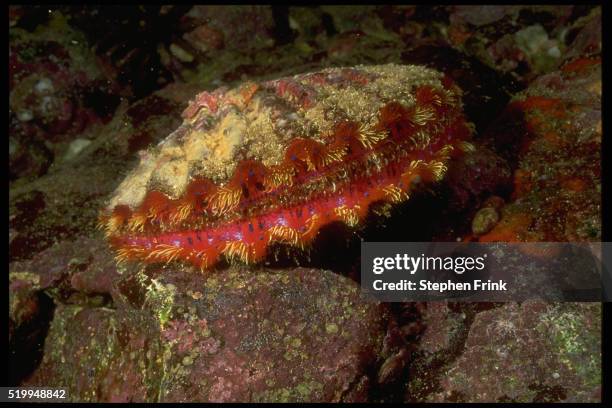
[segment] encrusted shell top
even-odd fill
[[[248,82],[231,89],[223,88],[198,94],[183,113],[184,120],[180,127],[156,146],[142,153],[139,165],[132,170],[116,190],[108,205],[108,211],[120,204],[135,208],[142,202],[147,192],[153,190],[162,191],[172,198],[180,197],[192,178],[202,176],[222,185],[228,181],[241,160],[254,159],[268,166],[281,164],[288,142],[297,137],[314,139],[323,143],[336,124],[346,120],[359,123],[365,128],[375,125],[380,108],[393,100],[407,107],[415,105],[414,88],[426,85],[451,98],[457,97],[443,86],[443,73],[421,66],[388,64],[373,66],[359,66],[347,68],[332,68],[256,84]]]

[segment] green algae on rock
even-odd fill
[[[166,274],[157,283],[143,275],[141,280],[124,275],[125,284],[119,284],[115,294],[117,309],[100,308],[90,309],[79,306],[61,306],[57,309],[45,345],[45,356],[41,365],[28,381],[27,385],[68,386],[68,395],[75,401],[156,401],[161,402],[212,401],[221,402],[340,401],[352,398],[354,387],[360,387],[360,398],[364,398],[366,383],[362,379],[377,364],[382,348],[387,316],[384,307],[361,299],[358,284],[328,271],[297,269],[288,274],[282,271],[265,270],[249,271],[237,268],[212,277],[206,284],[194,285],[173,274]]]

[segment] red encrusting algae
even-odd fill
[[[413,89],[414,104],[408,106],[396,101],[388,102],[378,109],[377,122],[368,124],[350,120],[339,120],[322,142],[311,138],[295,137],[286,146],[282,162],[268,166],[257,160],[245,159],[237,165],[227,183],[216,183],[204,177],[193,178],[180,196],[174,199],[160,191],[150,190],[137,208],[132,209],[127,205],[118,205],[109,213],[103,215],[101,224],[118,254],[118,259],[151,262],[187,261],[204,270],[216,264],[221,256],[249,263],[261,261],[272,243],[279,242],[302,248],[311,243],[323,226],[338,220],[354,228],[364,220],[371,205],[378,202],[398,203],[407,200],[420,184],[433,183],[443,179],[450,158],[472,148],[468,141],[472,133],[462,114],[458,88],[444,78],[442,91],[426,84]],[[283,92],[297,87],[281,83]],[[306,103],[312,104],[310,95]]]

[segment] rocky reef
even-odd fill
[[[601,400],[601,303],[433,303],[379,304],[362,299],[359,288],[360,238],[372,241],[601,241],[601,8],[593,6],[366,6],[362,7],[178,6],[9,6],[9,342],[10,385],[67,387],[71,401],[191,401],[520,402],[596,402]],[[258,265],[226,265],[205,277],[178,263],[144,265],[136,262],[118,265],[102,231],[96,228],[98,217],[120,185],[150,150],[180,126],[196,95],[305,73],[361,65],[424,65],[447,76],[461,89],[465,119],[473,124],[473,149],[449,162],[445,177],[427,191],[393,207],[383,207],[357,231],[335,224],[324,227],[306,254],[279,248]]]

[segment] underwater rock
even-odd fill
[[[192,90],[170,86],[129,106],[122,105],[111,122],[92,132],[92,142],[83,148],[75,157],[55,163],[55,171],[41,177],[34,183],[11,186],[9,194],[10,217],[9,224],[14,236],[10,240],[9,254],[11,261],[27,259],[58,241],[70,240],[94,230],[99,208],[121,179],[123,173],[133,162],[135,153],[148,145],[159,141],[178,125],[176,117],[180,115],[180,101],[185,101],[194,95]],[[33,149],[33,144],[27,144],[29,149]]]
[[[602,136],[601,117],[601,62],[596,56],[579,58],[565,64],[561,70],[539,77],[523,92],[517,95],[497,121],[488,131],[498,153],[513,163],[517,163],[514,172],[512,202],[501,209],[501,220],[492,231],[480,237],[480,241],[601,241],[601,140]]]
[[[601,398],[601,304],[593,303],[574,303],[550,304],[535,302],[527,302],[521,305],[509,303],[502,307],[478,313],[472,325],[462,353],[454,362],[446,367],[440,377],[440,389],[429,396],[425,401],[432,402],[599,402]]]
[[[235,7],[204,5],[198,5],[191,8],[182,18],[184,26],[194,28],[182,37],[193,47],[200,52],[210,56],[224,49],[237,50],[246,53],[251,53],[274,45],[274,25],[273,12],[271,6],[243,6]]]
[[[446,374],[446,367],[454,362],[464,351],[464,346],[471,326],[477,313],[495,308],[496,304],[486,303],[427,302],[422,312],[420,323],[424,328],[420,341],[415,344],[415,348],[408,373],[403,377],[406,385],[403,400],[407,402],[416,403],[429,401],[432,394],[440,391],[440,385]]]
[[[14,143],[9,155],[13,178],[24,176],[41,176],[50,165],[36,164],[47,155],[42,155],[28,145],[41,146],[50,151],[51,158],[64,148],[63,142],[67,142],[94,125],[107,122],[118,105],[121,92],[108,73],[101,67],[92,51],[88,49],[84,36],[69,26],[65,17],[60,13],[55,13],[46,24],[40,24],[32,33],[17,26],[10,28],[9,61],[9,134]]]
[[[46,174],[53,161],[54,157],[53,152],[42,142],[41,131],[31,124],[18,122],[14,116],[9,126],[11,130],[9,137],[9,176],[12,181],[20,177],[29,178],[39,177]],[[27,135],[34,136],[31,138],[23,136]]]
[[[184,274],[165,273],[154,279],[143,274],[127,276],[117,284],[116,309],[58,306],[45,345],[45,356],[41,365],[28,381],[27,385],[68,386],[68,394],[74,401],[210,401],[223,402],[336,401],[367,396],[367,374],[377,362],[382,349],[386,323],[386,311],[381,305],[360,299],[358,284],[331,272],[298,268],[292,271],[254,270],[235,268],[207,279],[206,284],[186,279]]]
[[[475,215],[472,221],[472,230],[473,234],[477,235],[481,235],[490,231],[495,225],[499,220],[499,215],[496,209],[491,207],[484,207],[479,210]]]
[[[602,45],[602,16],[600,7],[593,7],[586,15],[581,17],[573,24],[567,34],[566,38],[569,43],[568,48],[562,57],[565,62],[570,62],[581,57],[596,56],[601,53]]]
[[[8,298],[9,302],[8,317],[8,346],[9,384],[19,384],[23,378],[32,372],[40,362],[42,357],[42,348],[53,313],[54,307],[52,300],[39,290],[40,277],[28,270],[13,272],[8,276],[9,282]]]
[[[527,5],[513,6],[473,6],[448,6],[449,16],[449,25],[443,34],[452,45],[501,73],[508,73],[518,80],[526,83],[538,75],[557,69],[565,54],[570,31],[580,24],[580,18],[589,13],[588,7],[569,5],[536,7]]]

